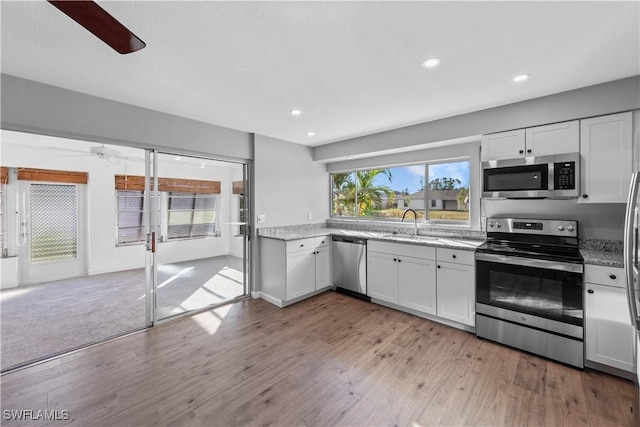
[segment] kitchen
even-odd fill
[[[579,221],[580,239],[622,240],[625,202],[579,202],[575,200],[481,200],[477,195],[480,187],[481,165],[479,147],[483,135],[515,129],[523,129],[638,110],[638,80],[636,76],[501,106],[372,134],[312,148],[257,134],[253,136],[254,182],[254,211],[256,216],[264,215],[264,224],[257,218],[258,235],[262,228],[308,224],[320,224],[329,219],[331,184],[328,173],[364,169],[384,165],[394,165],[464,157],[470,157],[470,184],[476,195],[470,199],[470,231],[482,233],[488,230],[480,228],[487,218],[509,215],[532,218],[567,219]],[[22,130],[45,129],[58,133],[90,135],[111,134],[86,112],[73,110],[80,118],[69,121],[60,105],[75,105],[79,102],[98,102],[93,98],[3,74],[3,125]],[[134,118],[148,113],[133,108],[129,110],[132,118],[122,118],[127,124],[113,136],[120,140],[149,141],[153,139],[140,133]],[[263,290],[261,272],[263,257],[256,246],[256,257],[254,293]],[[228,145],[221,144],[214,149],[230,156],[251,157]],[[296,200],[282,209],[283,198],[273,196],[273,188],[286,189],[285,201]],[[114,112],[121,107],[108,101],[99,101],[105,112]],[[420,224],[420,232],[427,234],[431,227]],[[48,111],[40,116],[34,115],[34,111]],[[412,151],[405,152],[406,147],[412,147]],[[199,153],[204,149],[191,148]],[[24,100],[14,104],[10,100]]]

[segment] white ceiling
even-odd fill
[[[640,2],[580,1],[558,2],[394,2],[323,2],[103,1],[97,2],[147,43],[146,49],[121,56],[45,1],[1,1],[2,73],[228,127],[313,146],[640,74]],[[432,55],[442,58],[441,66],[427,70],[420,63]],[[522,73],[532,74],[528,82],[516,84],[511,78]],[[288,113],[295,107],[303,112],[296,118]]]

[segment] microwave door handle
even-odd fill
[[[640,319],[638,315],[635,293],[635,284],[638,277],[637,257],[638,241],[636,205],[637,204],[638,188],[640,184],[640,172],[634,172],[632,176],[627,204],[627,209],[625,217],[624,242],[624,259],[626,278],[627,298],[632,322],[635,328],[640,330]]]
[[[547,187],[549,191],[555,190],[555,178],[554,180],[555,172],[555,164],[551,161],[548,165],[548,172]]]

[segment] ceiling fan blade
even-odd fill
[[[67,1],[49,0],[47,1],[57,8],[93,34],[121,54],[125,54],[137,51],[145,47],[145,43],[112,16],[93,1]]]

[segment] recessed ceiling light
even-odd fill
[[[290,112],[290,114],[294,116],[298,116],[301,115],[301,111],[297,109],[292,109]]]
[[[436,66],[440,64],[441,61],[440,58],[434,57],[435,58],[430,58],[426,60],[422,63],[422,66],[425,68],[431,68]]]
[[[309,132],[306,134],[310,137],[315,136],[315,133],[313,132]]]
[[[176,156],[174,160],[176,161],[180,161],[182,157],[180,156]]]
[[[523,82],[529,79],[530,78],[530,74],[522,74],[513,78],[513,81],[516,82]]]
[[[200,168],[204,168],[206,165],[206,163],[201,163]]]

